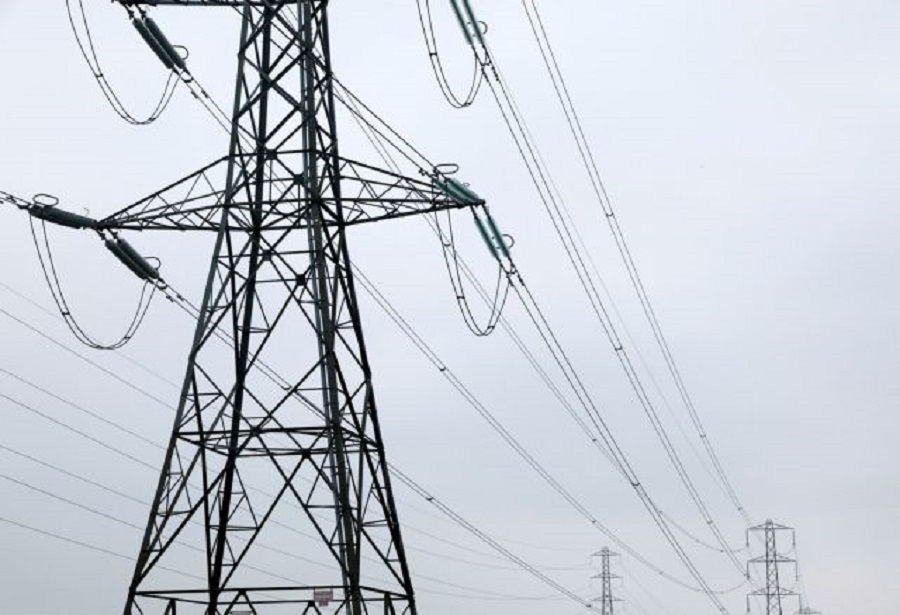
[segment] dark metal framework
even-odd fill
[[[216,233],[214,251],[170,441],[128,595],[125,614],[251,615],[283,613],[416,614],[415,601],[384,452],[345,232],[350,225],[479,204],[446,196],[439,181],[405,177],[339,156],[328,37],[327,0],[117,0],[124,5],[220,6],[238,8],[242,21],[229,155],[97,223],[98,230],[202,230]],[[265,544],[275,525],[295,532],[299,546]],[[291,564],[271,571],[272,551],[294,557]]]
[[[614,603],[622,601],[614,597],[612,589],[612,580],[620,577],[611,572],[611,559],[620,555],[605,547],[593,555],[601,558],[601,569],[600,573],[592,577],[601,581],[601,594],[599,598],[601,605],[601,615],[614,615]]]
[[[765,549],[765,555],[751,559],[748,563],[748,579],[749,577],[749,565],[754,564],[763,564],[765,568],[766,586],[750,593],[747,597],[765,597],[766,615],[783,615],[783,609],[782,598],[798,595],[794,591],[780,586],[780,566],[784,564],[792,564],[796,561],[780,554],[777,545],[777,532],[789,532],[794,540],[794,532],[792,528],[775,523],[771,519],[762,524],[748,529],[748,533],[755,532],[763,532]]]

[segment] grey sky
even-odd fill
[[[772,518],[796,528],[800,563],[811,606],[828,613],[893,614],[900,599],[894,578],[900,491],[897,288],[900,119],[897,102],[900,5],[894,2],[564,2],[541,2],[549,32],[622,225],[689,388],[727,470],[754,520]],[[471,110],[452,111],[443,100],[431,75],[412,0],[340,1],[331,8],[335,67],[340,78],[433,160],[460,163],[460,176],[489,201],[502,229],[514,236],[518,264],[651,493],[669,514],[705,541],[713,540],[673,474],[587,306],[486,89]],[[159,123],[138,129],[125,125],[108,109],[76,49],[61,2],[0,2],[0,191],[57,194],[66,208],[104,214],[192,171],[226,151],[226,137],[182,88]],[[571,588],[590,595],[590,554],[608,543],[516,458],[366,296],[360,296],[389,458],[467,518]],[[422,221],[399,221],[351,233],[355,260],[469,387],[599,519],[664,569],[687,577],[629,488],[591,448],[501,331],[484,340],[469,336],[455,306],[437,242]],[[689,437],[686,441],[655,391],[653,395],[688,468],[732,545],[743,546],[744,525],[691,449],[701,447],[661,361],[588,185],[518,1],[472,2],[489,26],[488,38],[636,345]],[[487,592],[531,598],[553,594],[525,573],[513,570],[400,486],[399,508],[424,615],[580,613],[577,605],[555,600],[497,600]],[[0,524],[0,580],[5,610],[20,613],[113,613],[122,607],[131,562]],[[0,314],[0,367],[162,443],[171,427],[167,410]],[[1,443],[145,500],[149,499],[157,474],[1,399]],[[89,330],[110,338],[123,329],[140,287],[91,236],[56,230],[50,235],[73,306]],[[87,0],[96,39],[110,80],[136,109],[149,109],[166,76],[117,6]],[[1,516],[132,557],[141,533],[0,479]],[[171,39],[191,47],[191,69],[220,102],[229,102],[237,21],[226,11],[155,10]],[[164,300],[157,300],[140,334],[123,353],[177,383],[193,324]],[[147,507],[72,480],[0,449],[0,471],[142,527]],[[49,307],[24,214],[5,206],[0,209],[0,282]],[[714,613],[703,596],[673,586],[626,557],[622,563],[624,612]],[[177,390],[121,357],[81,348],[61,324],[0,287],[0,306],[173,405]],[[146,253],[160,256],[167,279],[194,300],[200,295],[210,242],[178,235],[131,237]],[[0,390],[158,467],[163,454],[0,373]],[[463,87],[471,65],[445,2],[435,2],[442,51],[454,82]],[[726,559],[677,534],[715,588],[732,587],[740,580]],[[495,273],[468,216],[458,215],[462,252],[485,281]],[[541,359],[551,365],[520,306],[511,299],[506,314]],[[375,156],[344,116],[343,154],[376,162]],[[722,598],[732,613],[744,612],[744,588]],[[273,568],[297,565],[276,557]]]

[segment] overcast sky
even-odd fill
[[[781,546],[798,559],[810,605],[826,614],[893,615],[900,601],[895,575],[900,509],[898,290],[900,159],[899,6],[896,2],[634,2],[541,1],[547,28],[620,222],[688,388],[726,470],[754,522],[772,519],[796,529],[796,551],[787,534]],[[51,305],[23,213],[0,205],[0,392],[34,409],[0,398],[0,587],[4,612],[108,614],[121,609],[155,481],[163,452],[67,405],[63,399],[163,444],[171,428],[171,412],[125,383],[175,405],[193,323],[170,303],[157,299],[136,339],[119,354],[84,349],[49,311]],[[340,79],[434,161],[459,163],[460,177],[488,201],[502,229],[516,239],[513,256],[651,496],[687,533],[675,533],[715,589],[733,588],[742,580],[725,556],[698,544],[715,541],[667,461],[584,297],[487,90],[466,111],[449,108],[431,74],[413,0],[340,0],[330,10],[335,70]],[[112,114],[79,55],[61,2],[1,1],[0,6],[0,189],[27,197],[40,192],[56,194],[67,209],[103,216],[226,153],[227,137],[182,87],[158,123],[135,129]],[[594,596],[595,552],[610,543],[515,456],[365,294],[360,296],[388,458],[479,528],[580,595]],[[462,381],[600,521],[665,571],[688,577],[626,482],[592,448],[502,330],[485,339],[470,336],[457,309],[437,241],[422,220],[403,220],[351,231],[353,259]],[[619,314],[627,342],[683,461],[730,544],[743,550],[745,524],[713,478],[623,269],[517,0],[482,0],[472,3],[488,26],[487,37]],[[582,613],[582,609],[503,559],[400,485],[399,510],[422,615]],[[54,228],[49,236],[72,307],[87,331],[112,339],[125,328],[141,287],[91,235]],[[151,108],[167,76],[115,4],[85,0],[106,74],[136,115]],[[230,102],[238,22],[228,10],[155,9],[153,13],[173,41],[189,46],[191,71],[221,103]],[[716,613],[711,602],[624,557],[615,563],[624,613]],[[199,301],[211,244],[208,237],[131,235],[132,243],[161,259],[164,276],[186,296]],[[438,35],[453,85],[465,87],[472,64],[446,2],[434,1]],[[464,257],[487,283],[496,271],[467,214],[454,217]],[[564,385],[521,306],[511,299],[504,314],[558,383]],[[341,119],[343,155],[378,162],[345,115]],[[42,466],[35,458],[131,496],[134,501]],[[744,612],[746,585],[722,597],[731,613]],[[104,553],[12,525],[10,520],[125,556]],[[270,568],[302,575],[294,561],[273,557]],[[96,367],[26,327],[26,323],[94,362]],[[785,586],[795,587],[794,570],[785,568]],[[760,555],[753,542],[737,559]],[[130,461],[98,441],[146,462]],[[56,400],[22,380],[53,390]]]

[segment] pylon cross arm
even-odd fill
[[[258,203],[242,191],[238,183],[229,195],[223,188],[220,179],[227,169],[228,157],[224,157],[97,222],[97,228],[111,230],[180,230],[220,231],[223,225],[234,230],[250,230],[254,225],[249,208]],[[482,205],[485,201],[463,198],[448,194],[436,179],[409,177],[351,160],[338,158],[342,193],[339,198],[331,197],[319,199],[318,204],[333,215],[327,216],[325,224],[348,226],[440,211]],[[265,216],[256,222],[268,230],[284,230],[305,228],[308,223],[307,209],[319,191],[308,185],[305,177],[288,172],[287,159],[303,152],[280,152],[265,159],[268,201],[265,205]],[[241,155],[244,168],[252,167],[251,154]]]
[[[27,210],[32,206],[32,202],[7,192],[0,190],[0,203],[6,203],[14,206],[20,209]]]
[[[199,7],[242,7],[247,5],[258,7],[278,7],[292,4],[296,5],[296,0],[112,0],[122,6],[176,6]]]
[[[749,593],[748,596],[794,596],[799,594],[796,591],[784,588],[770,589],[763,588]]]

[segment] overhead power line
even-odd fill
[[[522,456],[554,489],[597,529],[607,536],[626,552],[660,576],[687,588],[691,587],[654,564],[622,540],[601,523],[528,453],[465,386],[412,328],[409,324],[368,279],[357,267],[356,274],[364,289],[371,294],[378,304],[436,367],[451,383],[466,400],[476,408],[498,433],[505,434],[504,439],[511,438],[508,442],[518,454]],[[112,422],[66,400],[41,387],[10,372],[3,370],[8,375],[21,381],[71,406],[144,441],[159,447],[159,445]],[[4,283],[6,289],[48,314],[52,313]],[[15,320],[37,334],[37,329],[20,320]],[[60,346],[60,343],[44,333],[43,337]],[[142,367],[142,363],[130,360],[135,366]],[[173,288],[176,297],[182,297]],[[81,359],[82,354],[74,353]],[[159,374],[154,374],[158,378],[163,379]],[[173,382],[165,381],[173,386]],[[145,396],[150,394],[144,390]],[[144,466],[152,467],[149,463]],[[173,303],[179,303],[176,299]]]
[[[404,484],[447,516],[466,529],[480,540],[530,572],[534,576],[566,597],[592,611],[596,611],[590,603],[567,588],[541,572],[530,564],[504,547],[435,497],[408,476],[395,467],[391,466],[392,473]]]
[[[41,410],[5,394],[0,393],[0,397],[24,410],[32,413],[92,443],[129,460],[150,470],[156,471],[156,466],[141,459],[135,455],[90,434],[84,430],[74,427],[67,422],[56,418]],[[140,434],[133,433],[114,421],[106,419],[94,412],[23,378],[6,369],[0,369],[1,372],[46,394],[72,408],[108,425],[112,425],[128,435],[146,441]],[[21,457],[25,457],[47,467],[64,471],[31,455],[17,451],[8,446],[0,444],[1,449]],[[511,562],[520,568],[521,564],[518,560],[509,558],[505,552],[497,551],[502,558]],[[510,594],[501,594],[499,598],[520,599],[536,599],[531,597],[514,596]],[[93,481],[89,481],[95,485],[133,500],[136,499],[100,485]],[[456,585],[460,588],[477,591],[486,591],[465,586]],[[443,554],[438,554],[426,550],[424,551],[443,558]],[[16,321],[24,326],[29,326],[25,322],[17,319]],[[83,482],[87,480],[80,476],[76,478]],[[459,596],[474,599],[478,596]],[[428,580],[442,582],[432,577]],[[529,573],[533,574],[532,569],[525,569]],[[70,472],[65,472],[72,477],[76,477]],[[493,544],[487,543],[489,547],[494,548]],[[431,535],[426,532],[419,532],[425,535]],[[463,528],[471,531],[467,525]],[[286,526],[282,526],[286,529],[293,529]],[[106,374],[113,374],[108,370]],[[27,327],[31,330],[36,331],[31,327]],[[550,588],[557,589],[554,585]],[[10,480],[17,481],[6,476]],[[98,367],[95,363],[91,365]],[[157,443],[157,448],[161,448]],[[326,565],[321,563],[317,565]],[[448,518],[453,521],[452,517]],[[0,478],[4,478],[1,474]]]
[[[600,418],[595,405],[580,380],[539,307],[527,288],[517,268],[513,264],[511,269],[519,283],[513,285],[534,324],[582,406],[587,412],[604,441],[606,448],[599,445],[597,437],[590,428],[574,411],[567,403],[563,403],[572,417],[593,443],[626,478],[636,491],[650,513],[655,519],[661,530],[690,571],[693,565],[666,523],[666,518],[649,497],[641,482],[629,476],[630,469],[609,453],[617,447],[602,418]],[[700,582],[699,590],[713,597],[719,592]],[[375,148],[388,158],[385,163],[389,163],[390,155],[385,153],[384,148]],[[730,548],[726,545],[719,552],[729,551],[729,556],[733,558]],[[671,580],[690,588],[675,578],[666,576]],[[442,237],[440,229],[432,225],[436,233]],[[470,280],[477,286],[477,282],[467,273]],[[464,273],[468,271],[463,262],[462,267]],[[740,570],[740,564],[735,562],[736,567]],[[700,574],[694,567],[694,574]],[[485,295],[485,301],[491,304]]]
[[[4,517],[0,517],[0,522],[12,526],[29,531],[33,533],[48,537],[77,546],[129,561],[130,563],[133,558],[115,551],[89,543],[47,530],[42,529],[17,521]],[[197,577],[183,571],[167,567],[166,570],[177,574],[200,579],[200,577]]]
[[[461,96],[455,93],[448,79],[439,49],[432,16],[431,0],[416,0],[421,30],[426,43],[426,48],[435,78],[443,95],[449,104],[456,108],[462,108],[470,106],[475,100],[483,80],[483,75],[479,67],[477,57],[473,56],[473,64],[471,80],[465,95]],[[470,47],[465,48],[471,52]]]
[[[584,504],[580,501],[551,474],[468,388],[445,362],[434,352],[405,319],[369,279],[357,268],[357,279],[379,306],[451,385],[488,423],[517,455],[521,457],[538,476],[543,480],[592,526],[609,538],[638,561],[660,575],[684,587],[691,588],[682,581],[666,572],[624,541],[596,518]]]
[[[0,443],[0,450],[42,466],[67,477],[100,489],[146,507],[149,502],[31,455]],[[36,486],[30,482],[0,473],[0,478],[48,498],[53,499],[92,514],[139,531],[142,527],[95,508],[70,499],[48,490]],[[486,599],[529,600],[547,600],[553,596],[527,596],[498,592],[450,582],[446,580],[419,573],[417,577],[453,588],[486,594]],[[309,559],[262,542],[261,547],[266,550],[272,551],[297,560],[328,568],[329,564]],[[57,424],[96,444],[100,442],[83,431],[73,428],[62,420]],[[108,448],[112,451],[151,470],[155,470],[155,466],[129,455],[127,456],[118,448]],[[418,549],[423,552],[447,559],[441,554],[423,549]],[[458,597],[477,599],[482,596],[451,594]],[[262,569],[258,570],[276,578],[278,575]],[[312,540],[317,538],[299,531],[298,533]],[[464,561],[468,565],[478,565],[477,562]],[[22,407],[31,407],[12,399]],[[276,524],[285,529],[294,529],[287,526]],[[516,568],[505,568],[505,570],[519,570]],[[290,580],[285,577],[279,577],[283,580]],[[195,550],[194,546],[186,545]]]
[[[546,167],[515,100],[512,96],[496,61],[483,37],[474,37],[472,44],[481,59],[488,85],[500,110],[502,118],[516,146],[567,256],[592,307],[593,312],[612,347],[641,406],[648,418],[673,468],[710,530],[737,571],[743,573],[741,564],[734,555],[682,462],[657,414],[652,402],[646,392],[598,292],[563,212],[564,204],[552,190]]]
[[[135,125],[147,125],[157,120],[168,107],[179,81],[179,76],[176,71],[169,71],[161,96],[151,112],[144,118],[138,118],[132,114],[121,100],[107,78],[99,59],[91,29],[82,0],[66,0],[65,4],[69,24],[80,52],[107,101],[116,114],[128,123]],[[73,2],[77,9],[73,11]]]
[[[612,205],[578,113],[574,104],[554,50],[552,46],[541,14],[535,0],[522,0],[522,4],[558,100],[562,108],[582,161],[589,176],[593,191],[616,244],[618,251],[665,362],[695,429],[722,485],[735,507],[747,524],[751,524],[750,518],[727,475],[696,409],[663,331]]]
[[[212,502],[220,522],[214,526],[208,513],[204,518],[207,541],[215,544],[215,554],[210,559],[207,574],[210,608],[214,608],[244,555],[236,557],[229,541],[251,526],[258,533],[281,498],[262,502],[262,517],[258,518],[250,508],[252,526],[240,523],[234,515],[249,497],[237,469],[238,457],[261,452],[275,460],[271,449],[261,443],[264,449],[248,449],[250,437],[286,428],[272,418],[284,401],[312,408],[315,420],[323,418],[332,457],[332,482],[314,483],[332,491],[337,521],[330,539],[321,531],[326,547],[337,553],[347,599],[358,611],[363,597],[360,592],[359,548],[372,548],[400,588],[395,595],[415,611],[412,588],[405,559],[376,415],[367,360],[346,245],[337,178],[346,172],[335,156],[317,156],[315,152],[337,152],[337,137],[331,98],[341,94],[334,89],[327,36],[326,1],[304,0],[295,8],[281,4],[243,5],[243,25],[234,113],[228,117],[232,135],[224,203],[217,201],[226,221],[231,215],[238,226],[220,225],[206,295],[197,316],[198,327],[173,434],[129,596],[129,611],[143,596],[141,585],[183,527],[181,501],[194,502],[190,494],[192,471],[199,467],[203,475],[204,490],[199,494],[207,505],[212,490],[222,495]],[[270,335],[286,309],[300,310],[318,340],[319,361],[298,381],[287,383],[285,400],[265,410],[263,418],[244,417],[242,411],[248,376],[252,375]],[[264,216],[266,212],[278,214],[278,199],[305,204],[303,217],[309,234],[309,250],[297,253],[280,250],[282,222]],[[235,380],[214,381],[207,369],[206,342],[219,329],[219,320],[232,325],[232,335],[224,334],[234,348]],[[592,401],[588,414],[610,453],[638,492],[660,529],[668,531],[665,520],[633,472]],[[624,367],[675,469],[719,541],[723,540],[713,518],[708,514],[659,422],[639,383],[632,380],[626,361]],[[287,141],[299,141],[303,135],[303,166],[293,170],[291,188],[267,202],[263,194],[273,181],[273,167],[284,166],[277,153],[288,150]],[[279,318],[270,321],[261,303],[255,317],[257,275],[261,284],[272,281],[295,285],[302,298],[295,297],[293,287],[281,308],[271,306]],[[183,419],[197,417],[200,437],[206,439],[197,448],[220,447],[227,459],[221,469],[208,467],[205,459],[197,466],[199,452],[186,449],[198,433],[184,431],[191,422]],[[363,523],[351,514],[361,509],[361,496],[382,507],[368,516],[382,513],[384,526],[390,528],[388,542],[379,546],[369,530],[376,522]],[[349,412],[353,417],[346,425],[370,427],[372,433],[353,434],[373,446],[352,452],[364,461],[345,460],[342,446],[344,415]],[[476,58],[491,58],[468,0],[462,6],[474,30],[470,32],[461,16],[459,3],[453,3]],[[294,68],[303,76],[300,101],[274,85]],[[347,488],[350,465],[366,475],[372,491],[362,495]],[[300,464],[289,475],[276,463],[295,504],[307,509],[313,498],[302,498],[293,486]],[[671,534],[668,540],[706,592],[710,587]],[[496,67],[486,77],[494,76],[512,110],[514,121],[522,128],[520,115]],[[518,273],[517,294],[536,309],[537,303]],[[431,200],[434,212],[443,207],[476,206],[476,198],[470,203]],[[325,401],[318,405],[296,393],[320,390]],[[188,226],[197,219],[182,217],[180,208],[168,203],[181,226]],[[249,206],[235,205],[233,197],[247,187]],[[174,55],[168,54],[168,60],[182,68],[178,75],[186,82],[194,82]],[[361,391],[362,404],[338,405],[337,397],[349,399]],[[289,111],[271,106],[272,125],[267,125],[269,94]],[[130,210],[137,229],[146,210],[136,206]],[[241,88],[249,77],[265,95],[259,99],[253,88]],[[321,367],[322,387],[315,389],[312,375]],[[575,269],[584,268],[583,259],[574,245]],[[354,176],[364,186],[384,186],[361,176]],[[351,373],[337,367],[340,359],[357,371]],[[144,19],[143,10],[129,7],[130,15]],[[247,437],[242,420],[259,432]],[[309,257],[309,267],[291,266],[293,260],[304,261]],[[381,191],[373,200],[382,203],[390,201]],[[362,373],[359,388],[346,380],[353,378]],[[334,181],[317,184],[318,172]],[[317,457],[313,464],[319,473],[326,474]],[[270,381],[278,376],[262,364]],[[284,128],[280,141],[268,138]],[[622,345],[606,330],[613,347]],[[289,30],[277,43],[279,28]],[[362,167],[348,160],[349,168],[359,171]],[[222,390],[235,392],[234,397],[219,395]],[[336,203],[336,214],[332,220],[331,202]],[[213,409],[199,399],[212,399]],[[287,435],[300,448],[293,431]],[[497,232],[501,251],[507,250]],[[525,127],[526,147],[532,150]],[[198,509],[191,505],[187,519]],[[538,155],[537,173],[543,175]],[[271,280],[258,272],[266,269]],[[416,180],[405,178],[405,182],[416,185]],[[510,259],[510,275],[516,270]],[[561,235],[571,260],[572,253]],[[588,275],[587,283],[597,295]],[[128,209],[113,216],[128,215]],[[547,331],[546,319],[538,311]],[[314,446],[311,454],[321,455]],[[366,166],[366,171],[382,171]],[[386,557],[396,552],[396,560]],[[360,543],[348,542],[355,536]],[[183,457],[192,455],[185,465]],[[204,416],[212,422],[205,426]],[[252,402],[263,405],[258,397]]]

